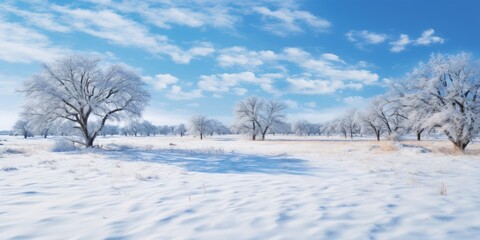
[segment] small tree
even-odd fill
[[[185,124],[180,124],[176,126],[174,130],[175,135],[176,134],[178,134],[182,137],[184,136],[187,131],[186,126],[185,128]]]
[[[28,121],[24,120],[17,120],[14,125],[13,128],[16,134],[22,135],[25,139],[28,137],[33,136],[33,129]]]
[[[349,134],[351,139],[353,139],[353,135],[354,135],[360,132],[360,126],[358,112],[356,109],[351,109],[344,114],[341,120],[344,131]],[[343,128],[342,131],[343,133]]]
[[[80,131],[83,139],[80,143],[88,147],[92,147],[95,139],[103,128],[107,120],[123,120],[140,116],[149,99],[149,93],[143,89],[144,84],[136,73],[130,71],[119,65],[115,65],[101,68],[99,59],[93,59],[86,56],[75,55],[58,59],[53,64],[44,64],[42,72],[32,77],[24,86],[24,90],[29,101],[27,108],[30,114],[48,121],[69,121],[75,123],[74,127]],[[100,123],[94,128],[89,126],[95,122]]]
[[[210,126],[209,119],[204,115],[197,115],[199,116],[195,116],[190,119],[190,125],[189,130],[192,134],[197,135],[199,135],[201,140],[203,139],[204,134],[208,133]]]
[[[235,115],[236,123],[234,127],[240,132],[249,133],[251,136],[252,140],[256,140],[256,137],[260,130],[257,123],[260,121],[260,112],[264,105],[264,100],[258,97],[254,96],[253,97],[249,97],[240,102],[236,104],[235,109]]]
[[[153,124],[148,121],[144,121],[139,124],[139,130],[142,135],[145,136],[155,135],[157,131],[157,127],[153,125]]]
[[[374,110],[371,106],[367,111],[361,114],[360,114],[359,118],[362,125],[362,128],[365,133],[370,133],[374,134],[378,142],[379,140],[380,142],[380,137],[383,132],[383,123],[380,119],[376,113],[375,108]]]

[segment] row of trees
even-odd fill
[[[419,141],[423,132],[441,132],[454,144],[455,148],[463,151],[466,147],[480,132],[480,124],[477,120],[480,116],[480,63],[466,52],[453,55],[433,54],[428,62],[419,64],[403,80],[392,83],[390,91],[386,94],[375,98],[364,111],[351,110],[335,120],[320,124],[312,124],[305,120],[299,121],[291,125],[286,122],[286,106],[283,102],[254,97],[249,97],[237,103],[234,110],[235,121],[230,129],[218,121],[202,115],[192,117],[188,129],[185,125],[157,127],[147,121],[139,122],[134,121],[122,129],[105,123],[111,121],[129,121],[140,117],[150,97],[138,75],[122,66],[116,65],[110,66],[100,65],[99,60],[81,56],[63,57],[52,64],[43,66],[43,71],[33,77],[25,83],[24,90],[28,100],[21,117],[14,127],[24,138],[38,133],[45,137],[49,134],[78,134],[83,139],[76,141],[90,148],[98,135],[116,134],[135,135],[178,134],[183,136],[187,131],[202,138],[206,135],[236,133],[250,134],[252,140],[264,140],[267,134],[290,133],[301,135],[323,134],[328,136],[338,134],[352,138],[357,135],[374,135],[378,141],[382,135],[394,140],[405,134],[414,133]]]
[[[386,94],[375,98],[364,112],[350,111],[340,118],[326,125],[336,126],[336,130],[347,136],[348,133],[351,137],[363,129],[366,133],[374,134],[379,141],[381,136],[385,134],[392,139],[396,139],[400,136],[407,133],[414,133],[419,141],[422,133],[434,131],[445,135],[453,144],[455,148],[461,151],[478,136],[480,129],[480,79],[480,62],[467,53],[462,52],[454,55],[433,54],[427,63],[420,62],[403,80],[391,84],[390,91]]]

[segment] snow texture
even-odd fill
[[[444,153],[444,147],[451,147],[447,140],[407,141],[396,144],[363,139],[345,140],[324,137],[272,136],[270,141],[254,142],[238,136],[208,137],[202,141],[192,137],[104,137],[97,139],[101,149],[83,149],[71,152],[51,152],[55,139],[7,137],[0,149],[0,230],[2,239],[476,239],[480,233],[480,169],[479,144],[472,144],[465,154],[455,155]],[[5,149],[18,150],[16,154]]]

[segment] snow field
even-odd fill
[[[476,153],[480,148],[477,144],[469,146],[465,155],[444,154],[441,150],[450,146],[448,142],[437,141],[389,143],[364,140],[353,141],[315,137],[291,137],[277,136],[266,142],[251,142],[244,137],[209,137],[202,141],[189,137],[123,137],[99,138],[97,143],[104,149],[58,153],[51,152],[52,140],[7,137],[1,146],[0,171],[0,233],[4,239],[105,239],[109,238],[138,239],[330,239],[474,239],[480,232],[480,159]],[[447,191],[443,194],[439,193],[443,186]]]

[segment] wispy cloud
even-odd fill
[[[404,51],[408,45],[417,45],[428,46],[432,44],[443,44],[445,40],[442,38],[433,34],[435,33],[434,29],[428,29],[424,31],[423,31],[420,37],[416,38],[418,39],[411,40],[407,34],[401,34],[399,39],[390,43],[392,46],[389,51],[396,53]]]
[[[277,10],[272,10],[266,7],[255,7],[254,11],[263,16],[264,20],[264,24],[263,28],[268,31],[276,35],[285,37],[294,34],[304,32],[304,27],[302,26],[307,26],[314,31],[325,31],[331,26],[330,22],[324,19],[318,17],[306,11],[288,9],[286,8],[281,8]]]
[[[0,59],[7,62],[20,63],[29,63],[35,61],[48,61],[62,54],[69,52],[70,50],[55,46],[51,43],[48,37],[35,30],[16,23],[13,23],[0,19]]]
[[[175,63],[189,63],[193,58],[208,55],[214,52],[214,48],[208,43],[200,43],[199,45],[187,50],[184,50],[177,46],[171,43],[167,37],[162,35],[153,34],[149,32],[148,28],[111,10],[105,10],[97,11],[85,9],[72,9],[60,6],[51,6],[54,10],[62,14],[62,18],[69,26],[78,31],[86,33],[99,38],[105,39],[115,44],[123,46],[136,47],[144,49],[155,54],[162,54],[169,55]]]
[[[167,98],[174,100],[189,100],[203,97],[202,91],[200,89],[196,89],[189,91],[184,91],[181,86],[175,85],[173,85],[170,90],[166,95]]]
[[[279,76],[267,74],[257,75],[255,73],[248,71],[244,72],[236,73],[227,73],[208,75],[202,75],[198,84],[199,89],[207,92],[211,92],[219,96],[223,93],[228,93],[232,91],[238,95],[244,95],[246,88],[240,88],[241,85],[248,84],[258,86],[263,90],[267,92],[273,92],[273,86],[272,86],[274,79]]]
[[[143,79],[145,82],[151,85],[157,90],[163,90],[167,88],[170,85],[176,84],[179,80],[177,77],[170,74],[157,74],[154,76],[144,76]]]
[[[354,43],[359,48],[363,49],[365,45],[374,45],[379,44],[384,42],[388,39],[388,35],[383,33],[378,33],[372,32],[365,30],[358,31],[356,30],[349,30],[351,31],[347,32],[345,36],[346,36],[348,40]]]

